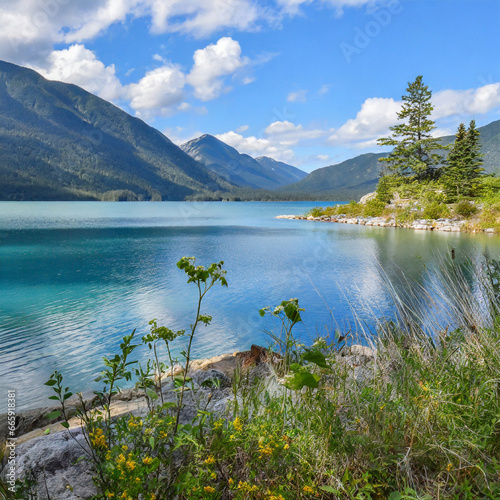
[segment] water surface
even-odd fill
[[[392,278],[401,269],[410,278],[426,286],[438,254],[448,253],[453,246],[458,259],[485,254],[500,256],[500,241],[496,236],[432,232],[276,219],[275,215],[305,212],[319,202],[243,202],[223,203],[201,202],[123,203],[83,202],[1,202],[0,207],[0,384],[2,391],[17,389],[19,409],[44,405],[49,391],[42,385],[56,368],[62,372],[68,385],[75,390],[87,390],[101,368],[101,358],[115,353],[122,337],[136,329],[138,337],[149,331],[148,322],[155,317],[160,323],[173,329],[189,328],[196,303],[196,287],[186,284],[185,274],[174,265],[183,256],[195,256],[201,265],[224,260],[229,288],[216,287],[207,297],[202,311],[213,316],[212,325],[199,330],[194,346],[194,357],[202,357],[249,348],[252,343],[267,345],[269,338],[265,330],[274,326],[258,316],[258,309],[296,296],[304,310],[302,327],[297,331],[305,343],[338,327],[347,328],[355,318],[372,322],[372,316],[362,304],[370,306],[376,315],[391,314],[392,307],[389,295],[377,276],[377,264]],[[136,351],[136,358],[143,359],[149,353],[144,349]],[[1,397],[0,412],[5,410],[6,397]]]

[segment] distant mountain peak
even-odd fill
[[[307,175],[295,167],[270,159],[274,164],[270,165],[271,161],[261,162],[244,153],[239,153],[236,149],[210,134],[205,134],[180,145],[182,149],[198,161],[202,162],[206,167],[237,186],[261,189],[276,189],[299,180]]]

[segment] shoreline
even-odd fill
[[[328,216],[323,215],[319,217],[300,215],[279,215],[274,218],[278,219],[301,220],[321,222],[353,224],[376,227],[387,227],[407,229],[452,232],[484,233],[489,234],[497,234],[497,230],[493,228],[479,229],[469,229],[467,226],[467,221],[450,218],[434,219],[417,219],[411,223],[398,223],[394,217],[387,216],[377,217],[350,217],[343,214]]]

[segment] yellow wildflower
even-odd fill
[[[449,473],[453,468],[453,465],[450,463],[448,463],[446,469]]]
[[[283,448],[284,449],[286,450],[289,449],[289,445],[290,444],[286,443]]]
[[[153,492],[150,497],[150,500],[156,500],[156,496]]]
[[[122,454],[121,453],[117,459],[117,462],[119,465],[125,462],[126,460],[126,459],[123,453]]]
[[[128,460],[126,463],[126,465],[131,471],[135,469],[136,465],[136,463],[132,460]]]
[[[208,458],[203,462],[208,465],[213,464],[216,462],[215,457],[211,455],[211,456],[208,457]]]
[[[124,444],[123,446],[122,444],[122,449],[123,451],[127,451],[128,450],[128,446]]]
[[[238,431],[242,431],[243,429],[243,425],[241,420],[238,416],[233,422],[233,427]]]
[[[211,477],[213,480],[217,479],[217,474],[214,472],[212,472],[211,475]]]
[[[150,465],[151,464],[153,460],[152,457],[146,456],[148,457],[143,458],[142,462],[146,465]]]
[[[303,487],[303,492],[307,494],[311,494],[314,493],[314,489],[311,487],[306,485],[306,486]]]
[[[211,486],[205,486],[204,489],[205,492],[208,493],[214,493],[215,491],[215,489]]]
[[[231,478],[229,478],[228,482],[230,487],[232,487],[234,483],[234,480]]]

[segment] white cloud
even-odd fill
[[[364,5],[371,6],[378,4],[394,3],[396,0],[277,0],[277,2],[281,7],[284,13],[291,15],[297,15],[300,11],[300,6],[314,3],[326,5],[335,8],[337,15],[342,15],[344,7],[359,7]]]
[[[325,137],[328,133],[328,131],[317,129],[310,129],[304,128],[301,124],[297,125],[285,120],[286,121],[277,121],[270,124],[264,131],[265,136],[272,139],[274,142],[278,142],[283,146],[292,146],[300,144],[303,145],[308,142]]]
[[[467,115],[467,116],[486,113],[500,106],[500,82],[485,85],[476,89],[458,90],[445,90],[436,92],[433,96],[432,101],[434,105],[434,110],[432,116],[433,120],[454,115]]]
[[[240,133],[245,131],[249,129],[249,126],[247,125],[243,125],[239,127],[236,130],[237,133]]]
[[[325,95],[330,91],[331,85],[332,84],[323,84],[318,91],[318,94],[321,95]]]
[[[330,136],[329,140],[335,144],[346,144],[369,140],[370,142],[364,142],[364,147],[368,147],[373,139],[382,135],[389,133],[389,127],[393,125],[397,122],[397,113],[400,109],[402,103],[391,98],[367,98],[354,119],[350,119]]]
[[[277,160],[286,162],[291,161],[294,157],[294,152],[289,148],[283,145],[274,142],[266,138],[258,138],[254,136],[245,137],[233,131],[216,135],[217,138],[236,149],[241,153],[247,154],[253,157],[264,156],[269,156]]]
[[[293,160],[295,156],[292,147],[301,146],[306,146],[327,135],[328,131],[304,128],[301,124],[296,125],[288,121],[277,121],[269,125],[263,132],[262,137],[251,136],[245,137],[238,132],[244,131],[240,129],[217,135],[219,139],[235,148],[240,152],[248,154],[254,157],[263,155],[268,156],[280,161],[289,162]]]
[[[166,115],[172,113],[174,106],[179,105],[184,97],[184,89],[186,78],[182,71],[176,66],[172,64],[168,64],[149,72],[137,83],[130,84],[127,88],[127,93],[130,100],[130,106],[135,110],[137,115],[143,117],[150,117],[154,115]]]
[[[225,91],[223,77],[231,74],[248,64],[248,59],[241,56],[241,48],[238,42],[229,37],[223,37],[215,44],[209,45],[203,49],[196,50],[193,57],[194,61],[194,65],[190,73],[187,77],[187,81],[194,89],[194,96],[204,101],[211,100],[218,96]]]
[[[118,78],[117,78],[114,65],[105,66],[104,63],[97,59],[94,53],[82,45],[76,44],[66,49],[51,52],[48,57],[43,67],[31,66],[34,69],[39,72],[48,79],[72,83],[81,87],[90,92],[98,95],[107,100],[119,99],[123,94],[123,89]]]
[[[258,20],[264,17],[264,11],[250,0],[172,0],[168,1],[162,0],[150,0],[145,2],[149,7],[152,19],[152,33],[183,32],[199,37],[204,37],[222,28],[232,27],[241,30],[253,29]]]
[[[307,90],[299,90],[294,92],[290,92],[287,97],[287,101],[290,102],[305,102],[306,98]]]

